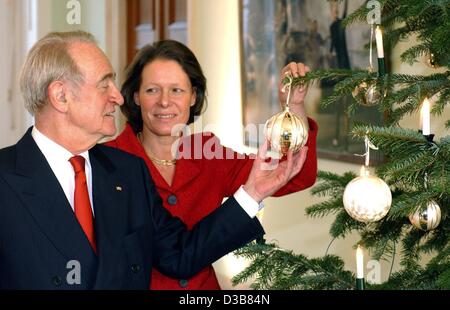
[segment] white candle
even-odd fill
[[[378,58],[384,58],[384,55],[383,42],[381,29],[378,25],[376,28],[375,34],[376,40],[377,52]]]
[[[423,102],[421,110],[422,128],[422,134],[425,135],[430,135],[430,104],[427,98],[425,98],[424,102]]]
[[[363,258],[363,254],[362,249],[358,244],[358,247],[356,253],[356,258],[357,268],[356,277],[359,279],[363,279],[364,277],[364,271]]]

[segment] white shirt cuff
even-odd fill
[[[236,200],[251,218],[255,217],[256,215],[264,206],[262,202],[258,204],[244,189],[242,184],[241,187],[235,192],[234,197]]]

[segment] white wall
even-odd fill
[[[224,1],[190,0],[188,6],[188,39],[189,45],[196,55],[204,70],[208,83],[208,109],[201,119],[203,126],[215,127],[213,131],[221,138],[222,142],[238,149],[241,148],[242,134],[241,90],[240,71],[240,49],[238,19],[238,0]]]
[[[79,0],[81,7],[81,24],[68,25],[66,17],[69,11],[66,5],[69,1],[55,0],[0,0],[0,38],[2,42],[0,53],[0,148],[15,143],[33,122],[32,118],[23,107],[23,101],[18,88],[18,74],[29,48],[40,38],[51,31],[66,31],[80,29],[93,33],[110,60],[117,73],[118,86],[121,82],[126,62],[126,10],[126,2],[122,0]],[[121,117],[117,117],[117,122],[120,128]]]
[[[29,122],[28,116],[23,107],[18,85],[18,73],[22,64],[26,50],[26,33],[28,24],[23,16],[27,16],[29,8],[27,1],[21,0],[0,0],[0,39],[2,43],[2,47],[0,51],[0,148],[13,144],[22,136],[28,126]]]
[[[12,65],[11,61],[13,53],[13,48],[14,42],[12,39],[8,39],[13,23],[12,16],[13,5],[12,1],[0,0],[0,38],[3,43],[4,48],[0,60],[0,111],[2,111],[0,115],[0,147],[5,146],[10,144],[9,138],[10,132],[14,127],[15,118],[11,99],[12,93]]]

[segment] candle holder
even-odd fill
[[[386,73],[385,62],[385,58],[378,58],[378,75],[379,77],[383,77]]]
[[[424,135],[422,133],[424,132],[420,129],[417,131],[419,131],[427,141],[430,144],[434,144],[434,141],[433,140],[435,135],[434,134]]]
[[[266,238],[265,240],[263,236],[262,236],[260,237],[259,237],[255,240],[257,244],[264,245],[266,244]]]
[[[434,134],[429,134],[431,135],[423,135],[425,138],[429,143],[433,143]]]
[[[364,278],[356,278],[356,290],[364,290],[365,288],[365,283]]]

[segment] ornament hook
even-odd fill
[[[365,153],[363,154],[356,154],[354,155],[362,157],[365,156],[365,167],[367,167],[369,166],[370,158],[370,149],[377,150],[378,150],[378,147],[373,144],[368,137],[369,131],[366,131],[365,140]]]
[[[289,111],[289,106],[291,91],[293,81],[293,77],[291,73],[291,72],[288,71],[284,73],[287,77],[289,81],[283,86],[282,91],[284,93],[286,92],[286,88],[288,88],[288,92],[286,101],[285,105],[286,111],[290,112]]]

